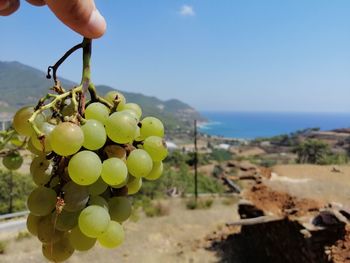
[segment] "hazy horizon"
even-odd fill
[[[250,2],[225,0],[215,3],[209,0],[197,1],[166,2],[153,0],[142,3],[134,1],[124,2],[120,1],[104,2],[99,0],[95,1],[108,23],[108,30],[104,37],[94,42],[92,67],[95,84],[112,86],[117,89],[146,94],[165,100],[174,98],[179,99],[202,111],[301,112],[350,112],[348,100],[350,96],[350,77],[348,73],[350,66],[350,36],[348,32],[350,25],[350,18],[347,11],[350,7],[350,2],[344,1],[330,2],[326,0],[296,1],[291,0],[282,2],[276,0],[262,1],[255,0]],[[72,46],[81,41],[81,37],[64,27],[50,12],[46,7],[35,8],[23,1],[20,10],[10,17],[1,18],[0,29],[3,35],[1,46],[0,60],[17,61],[44,71]],[[80,54],[74,54],[59,71],[60,75],[72,81],[79,81],[81,69]]]

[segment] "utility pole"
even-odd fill
[[[197,174],[197,170],[198,158],[197,141],[197,121],[195,118],[194,123],[194,190],[195,200],[197,203],[198,195],[198,191]]]

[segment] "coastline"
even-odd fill
[[[350,113],[330,113],[326,114],[322,113],[307,113],[277,112],[273,113],[269,112],[216,112],[202,111],[201,113],[208,121],[204,121],[198,122],[198,129],[201,133],[212,136],[248,140],[253,140],[259,138],[268,138],[285,134],[290,134],[301,130],[313,128],[318,128],[322,131],[343,130],[350,126]]]

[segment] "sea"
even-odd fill
[[[204,111],[200,113],[209,121],[199,125],[199,130],[204,133],[211,135],[221,136],[233,138],[248,139],[252,139],[262,137],[270,137],[283,134],[288,134],[300,130],[310,128],[319,128],[322,130],[330,130],[340,128],[350,128],[350,113],[309,113],[275,112],[224,112]]]

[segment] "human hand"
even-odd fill
[[[97,38],[101,37],[104,33],[106,29],[106,24],[105,20],[101,15],[97,9],[95,5],[94,0],[28,0],[26,1],[36,6],[42,6],[46,4],[52,11],[62,22],[75,31],[80,34],[88,38]],[[0,0],[0,16],[7,16],[15,12],[19,8],[20,4],[20,0]]]

